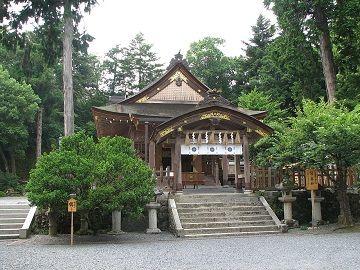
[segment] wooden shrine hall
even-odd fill
[[[123,136],[131,139],[140,157],[144,159],[156,172],[159,187],[180,191],[188,185],[225,185],[234,184],[236,188],[250,190],[250,174],[249,145],[262,137],[272,133],[272,129],[261,121],[267,112],[242,109],[232,106],[229,101],[222,97],[218,91],[212,90],[196,78],[190,71],[186,61],[179,52],[171,61],[165,73],[158,79],[133,96],[103,107],[93,107],[92,111],[94,118],[98,137],[107,136]]]

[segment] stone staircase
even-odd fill
[[[19,238],[20,233],[20,229],[21,229],[25,221],[30,210],[30,205],[23,203],[16,203],[18,204],[10,203],[0,204],[0,239],[6,239]]]
[[[183,230],[183,235],[187,237],[226,236],[263,234],[279,233],[280,229],[257,196],[253,194],[227,193],[220,193],[218,194],[182,194],[175,197],[176,206],[178,214]]]

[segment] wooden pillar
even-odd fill
[[[154,171],[155,169],[155,156],[156,152],[155,154],[156,145],[154,141],[150,141],[149,146],[149,165]]]
[[[222,158],[222,162],[223,178],[223,185],[228,185],[228,181],[229,167],[229,163],[227,155],[224,155]]]
[[[145,162],[149,163],[149,126],[148,128],[149,122],[145,122],[145,143],[144,141],[145,147]]]
[[[181,139],[179,133],[176,138],[174,156],[174,173],[176,186],[175,184],[175,189],[178,193],[179,191],[181,192],[183,188],[182,181],[182,177],[181,158]]]
[[[244,166],[244,170],[245,186],[245,190],[247,191],[251,190],[250,172],[250,168],[249,149],[249,144],[247,135],[246,132],[243,136],[243,148]]]
[[[242,182],[240,178],[238,176],[240,173],[240,156],[235,155],[234,157],[235,159],[235,185],[236,189],[241,190],[242,190]]]
[[[214,176],[216,185],[220,185],[219,176],[219,164],[218,160],[215,160],[215,172]]]

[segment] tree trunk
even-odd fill
[[[327,96],[329,103],[334,103],[335,99],[336,77],[335,68],[331,43],[327,17],[323,8],[318,5],[315,7],[314,14],[316,23],[320,31],[320,45],[321,57],[323,69],[324,76],[326,84]]]
[[[11,172],[11,173],[16,174],[16,164],[15,155],[13,151],[10,151],[9,154],[10,158]]]
[[[57,216],[53,210],[50,210],[49,213],[48,218],[49,216],[49,236],[56,236],[57,234],[57,229],[58,225],[57,220]]]
[[[63,49],[63,75],[64,97],[64,135],[66,136],[70,135],[74,133],[74,113],[73,90],[72,65],[72,51],[73,29],[73,22],[71,10],[71,0],[64,0],[64,26]]]
[[[353,221],[350,208],[349,199],[347,193],[346,174],[347,170],[346,168],[342,168],[337,166],[338,173],[337,178],[335,183],[335,187],[337,194],[337,199],[339,203],[340,209],[340,214],[338,218],[338,223],[345,226],[351,226],[353,225]]]
[[[5,154],[0,146],[0,155],[4,165],[5,172],[9,172],[9,167],[8,162],[6,158]]]
[[[36,159],[37,159],[41,156],[42,150],[42,123],[43,107],[40,107],[40,108],[37,114],[36,127]]]

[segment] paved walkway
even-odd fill
[[[182,269],[297,269],[335,270],[340,269],[358,269],[360,258],[360,233],[334,233],[315,235],[283,234],[210,239],[187,240],[175,238],[168,234],[162,234],[158,236],[148,236],[156,238],[151,241],[146,237],[132,242],[128,241],[109,242],[87,243],[78,244],[72,247],[64,244],[50,245],[43,242],[40,238],[33,240],[4,241],[0,242],[0,256],[1,260],[0,269],[8,270],[77,269],[169,269],[173,270]],[[135,233],[128,239],[137,237]]]
[[[13,204],[21,204],[19,205],[25,204],[29,205],[29,202],[26,197],[0,197],[0,205]]]

